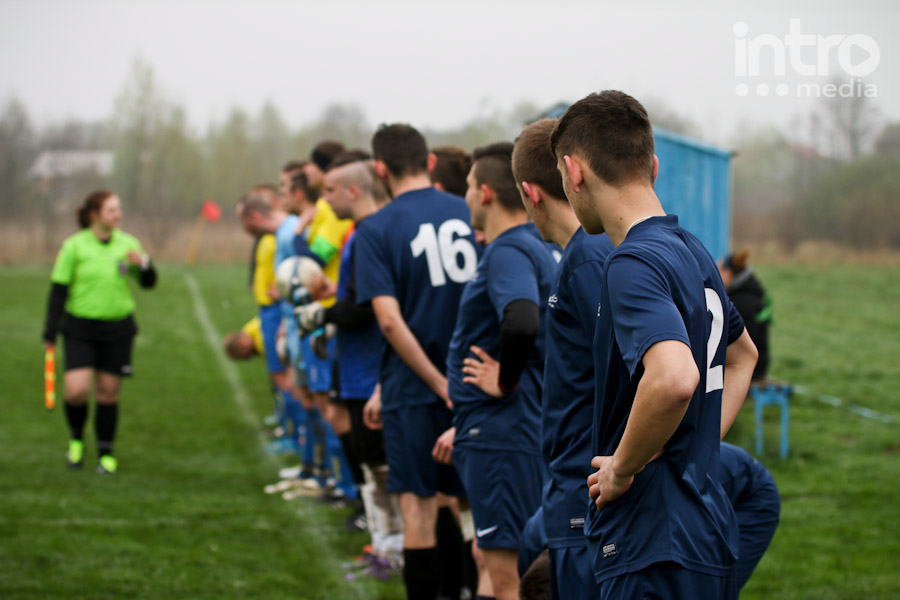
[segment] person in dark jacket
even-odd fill
[[[749,251],[745,249],[738,253],[726,256],[718,265],[728,295],[743,319],[747,330],[759,353],[758,361],[753,374],[753,380],[766,379],[769,363],[769,329],[772,319],[771,299],[748,264]]]

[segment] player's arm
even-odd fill
[[[399,304],[393,296],[378,296],[372,299],[372,305],[375,316],[384,336],[404,362],[445,402],[449,404],[449,398],[446,378],[431,361],[411,331],[402,315]]]
[[[724,438],[736,419],[746,397],[754,370],[758,359],[758,351],[745,328],[740,337],[727,346],[724,370],[724,384],[722,395],[721,438]]]
[[[539,332],[540,322],[540,309],[534,302],[524,299],[519,299],[511,302],[505,307],[500,325],[500,339],[499,362],[481,348],[474,346],[470,349],[478,358],[464,358],[462,371],[465,375],[462,382],[476,385],[486,393],[494,397],[500,398],[513,392],[532,352]]]
[[[54,345],[57,336],[58,328],[64,309],[68,294],[69,286],[60,283],[52,282],[48,299],[44,330],[42,336],[45,345]]]
[[[500,398],[513,392],[533,350],[540,328],[540,296],[537,271],[532,260],[523,250],[513,247],[499,247],[495,251],[487,267],[488,294],[499,319],[500,325],[499,362],[475,345],[470,349],[478,358],[464,358],[462,371],[465,375],[463,382],[476,385],[490,396]]]
[[[320,255],[313,251],[311,247],[307,244],[302,235],[298,234],[293,237],[293,247],[295,255],[308,257],[312,259],[322,267],[326,266],[326,262]]]
[[[674,433],[687,411],[693,394],[699,382],[700,376],[689,347],[681,341],[665,340],[653,344],[646,352],[643,359],[644,372],[638,385],[632,408],[620,443],[611,457],[598,456],[593,459],[592,466],[599,470],[592,475],[590,494],[596,501],[598,508],[622,495],[630,486],[635,475],[641,471],[645,465],[657,456]]]

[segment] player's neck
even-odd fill
[[[427,171],[419,174],[406,176],[398,179],[391,177],[389,182],[391,191],[395,198],[404,193],[432,187],[432,183]]]
[[[98,223],[93,223],[91,226],[91,230],[95,237],[102,242],[107,242],[111,238],[112,234],[112,228],[102,225]]]
[[[652,217],[666,215],[652,187],[648,185],[635,185],[621,189],[621,192],[610,212],[610,216],[603,219],[604,229],[615,246],[621,244],[625,239],[630,229],[639,223]]]
[[[355,224],[356,224],[377,211],[378,208],[373,198],[370,202],[361,202],[357,201],[353,208],[352,219]]]
[[[511,228],[528,223],[528,215],[524,210],[518,211],[507,211],[498,207],[489,213],[486,220],[484,230],[485,238],[485,242],[489,244],[500,235]]]
[[[561,202],[557,211],[550,215],[549,223],[548,241],[558,244],[561,248],[565,249],[573,236],[581,225],[572,209],[567,202]]]

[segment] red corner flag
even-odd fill
[[[201,213],[204,218],[211,223],[219,220],[221,216],[221,209],[218,204],[211,200],[205,200],[201,209]]]

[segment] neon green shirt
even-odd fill
[[[69,286],[65,309],[68,313],[81,318],[110,321],[122,319],[134,313],[135,303],[128,282],[129,277],[138,278],[139,268],[129,263],[125,255],[132,250],[143,253],[142,247],[136,238],[118,229],[114,230],[108,243],[101,242],[90,229],[84,229],[66,238],[56,260],[51,277],[51,282]]]

